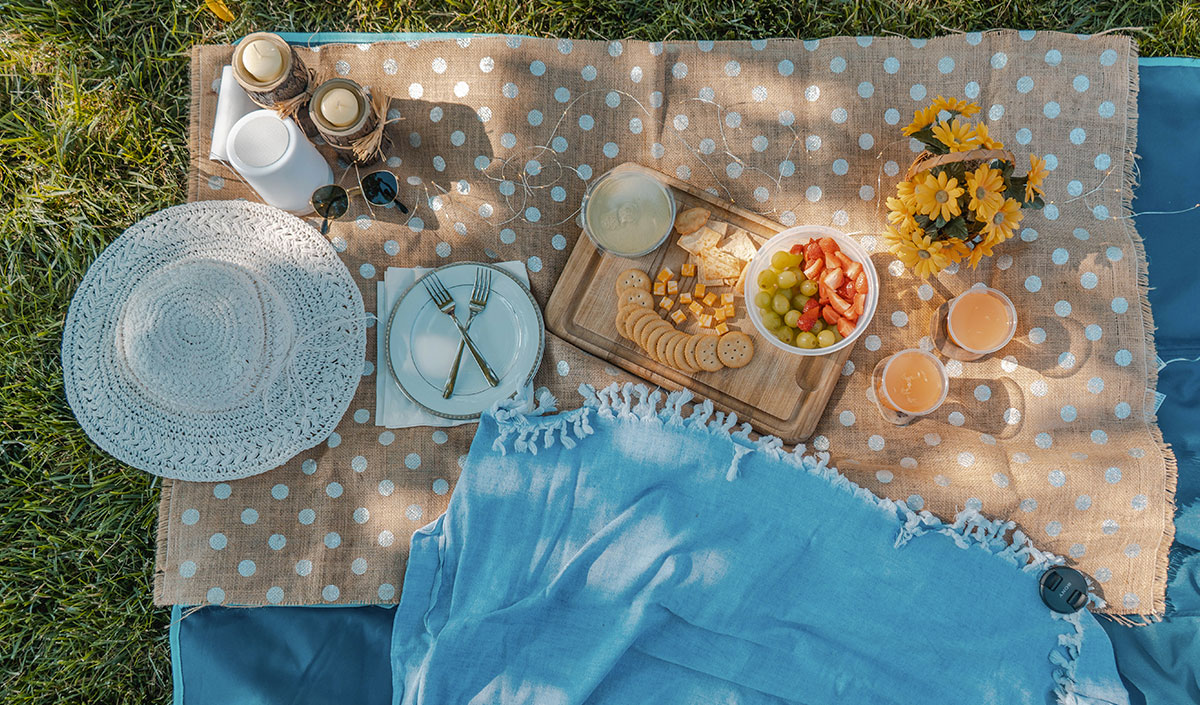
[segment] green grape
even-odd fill
[[[772,294],[765,291],[761,291],[755,295],[754,302],[759,308],[766,309],[770,307],[772,300]]]
[[[803,262],[803,258],[800,254],[786,253],[787,259],[786,261],[789,268],[796,268]]]
[[[834,335],[834,343],[840,342],[844,339],[837,331],[835,327],[829,329]]]
[[[777,275],[778,286],[782,288],[792,288],[797,282],[797,278],[795,274],[792,270],[785,270]]]
[[[763,289],[772,289],[778,286],[777,279],[777,274],[773,271],[769,269],[763,271],[758,275],[757,282],[759,287]]]
[[[793,294],[793,289],[788,289],[781,288],[774,292],[778,295],[782,295],[790,299],[792,298]]]
[[[814,334],[818,334],[826,328],[826,323],[822,320],[818,319],[814,324],[811,330]]]
[[[804,307],[811,298],[800,293],[795,293],[792,298],[792,307],[802,312]]]
[[[816,348],[818,343],[817,336],[810,332],[800,332],[795,339],[795,343],[799,348],[810,349]]]
[[[764,311],[761,316],[763,325],[769,330],[774,330],[779,328],[782,324],[782,319],[779,314],[778,314],[773,311]]]
[[[817,336],[818,345],[823,348],[832,346],[836,343],[835,334],[832,330],[827,329],[820,332]]]
[[[806,296],[811,297],[816,295],[818,291],[818,286],[814,281],[806,279],[800,283],[800,293]]]
[[[793,329],[785,326],[774,331],[777,337],[783,342],[789,344],[793,344],[794,334]]]
[[[793,309],[788,311],[784,316],[784,321],[786,325],[792,328],[797,327],[801,315],[799,311]]]
[[[772,302],[772,310],[781,316],[786,313],[790,308],[790,299],[786,296],[778,293],[774,295]]]
[[[782,270],[786,269],[789,265],[789,254],[785,251],[780,250],[772,254],[770,262],[773,269]]]

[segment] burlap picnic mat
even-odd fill
[[[1128,216],[1136,125],[1136,51],[1127,37],[1004,31],[921,40],[894,38],[648,43],[496,38],[329,46],[300,52],[320,76],[346,76],[391,96],[388,165],[404,179],[412,215],[356,204],[329,237],[361,284],[367,311],[375,310],[375,283],[387,266],[430,266],[461,259],[523,259],[538,300],[544,304],[579,233],[574,217],[587,181],[625,160],[645,163],[786,224],[818,222],[856,234],[875,255],[885,289],[872,329],[859,343],[809,448],[826,451],[856,483],[945,517],[969,505],[1012,520],[1037,543],[1094,576],[1114,613],[1162,613],[1175,465],[1153,420],[1156,371],[1143,248]],[[410,534],[444,510],[474,428],[387,430],[374,426],[375,337],[370,335],[362,387],[331,440],[262,476],[227,484],[166,483],[161,508],[156,591],[157,603],[284,604],[397,601]],[[1045,154],[1051,170],[1045,211],[1026,213],[1023,230],[978,271],[952,270],[925,284],[894,265],[875,245],[884,222],[882,202],[915,153],[899,128],[937,94],[977,100],[996,135],[1019,154]],[[1007,292],[1019,309],[1019,334],[1000,356],[974,363],[950,362],[951,398],[936,414],[904,429],[885,424],[866,395],[871,368],[891,351],[928,344],[929,316],[941,303],[979,280]],[[255,198],[230,170],[207,159],[219,74],[232,49],[214,45],[193,51],[190,199]],[[573,390],[582,382],[601,384],[627,378],[551,336],[539,378],[569,407],[579,404]],[[356,177],[341,164],[336,170],[348,185]]]

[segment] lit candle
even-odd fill
[[[277,79],[283,72],[283,58],[278,48],[268,40],[260,39],[250,43],[241,54],[242,65],[255,79],[262,83],[268,83]]]
[[[320,109],[323,117],[332,125],[338,127],[344,127],[353,123],[358,119],[360,112],[358,99],[352,92],[344,88],[333,88],[324,93],[321,99]]]

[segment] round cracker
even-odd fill
[[[629,314],[637,310],[646,310],[640,307],[618,307],[614,320],[614,325],[618,333],[622,337],[627,337],[626,332],[626,325]]]
[[[663,337],[674,330],[671,326],[664,321],[664,325],[655,327],[646,337],[646,342],[644,348],[649,356],[656,360],[660,359],[656,355],[658,341]]]
[[[695,371],[699,371],[701,368],[696,358],[695,353],[696,347],[701,337],[697,335],[692,335],[684,347],[683,352],[687,365]]]
[[[713,372],[721,370],[724,366],[717,354],[717,350],[719,342],[719,337],[711,334],[701,335],[694,352],[698,366],[704,371]]]
[[[662,319],[658,317],[657,313],[649,309],[644,309],[649,311],[655,315],[652,317],[643,317],[630,324],[630,339],[636,343],[641,344],[641,334],[647,326],[651,325],[654,319],[661,321]]]
[[[686,333],[679,341],[669,352],[672,357],[672,361],[674,367],[690,374],[699,371],[699,368],[687,362],[685,351],[690,342],[695,336]]]
[[[636,340],[633,334],[633,328],[637,322],[646,317],[651,316],[657,317],[656,312],[652,309],[638,307],[634,308],[630,308],[625,318],[624,325],[623,334],[626,339],[632,340]]]
[[[634,268],[623,271],[619,274],[616,281],[616,290],[618,294],[625,288],[637,288],[649,291],[651,290],[651,279],[644,271]]]
[[[658,360],[664,364],[671,365],[671,358],[669,354],[670,349],[684,334],[676,330],[672,331],[658,339],[655,352]]]
[[[652,333],[659,329],[668,329],[671,327],[669,323],[660,318],[655,321],[652,321],[644,327],[636,340],[641,347],[648,353],[653,349],[649,342],[649,338]]]
[[[636,305],[648,308],[653,308],[654,304],[654,300],[652,295],[648,289],[642,289],[634,287],[626,287],[619,292],[617,298],[618,306]]]
[[[745,333],[738,331],[731,331],[721,337],[717,349],[717,353],[721,363],[728,367],[736,369],[746,366],[754,357],[754,344],[752,338]]]

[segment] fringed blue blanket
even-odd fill
[[[784,453],[778,439],[749,440],[749,428],[701,403],[685,418],[681,412],[689,393],[663,394],[629,386],[596,391],[582,387],[586,403],[577,410],[550,416],[554,399],[544,394],[537,409],[501,409],[483,419],[446,514],[414,536],[393,636],[394,702],[407,704],[512,703],[560,704],[941,703],[1126,703],[1106,635],[1088,612],[1064,618],[1043,607],[1036,590],[1039,573],[1061,559],[1037,550],[1013,525],[964,511],[952,525],[867,492],[827,466],[827,454]]]

